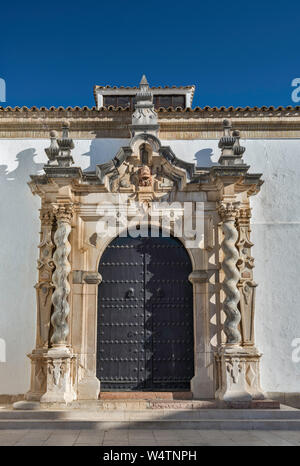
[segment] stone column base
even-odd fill
[[[94,377],[90,376],[92,377],[86,377],[81,380],[78,384],[78,399],[81,400],[98,400],[100,391],[100,382],[98,378]]]
[[[247,365],[247,353],[243,348],[236,345],[226,345],[219,350],[217,357],[219,386],[216,394],[216,398],[222,401],[231,403],[234,402],[251,402],[252,396],[247,389],[246,373]]]
[[[32,401],[40,401],[41,397],[46,391],[47,365],[47,360],[44,358],[47,354],[48,349],[39,349],[37,350],[33,350],[32,353],[27,355],[31,361],[31,376],[30,387],[29,391],[25,395],[25,400]]]
[[[46,357],[47,359],[47,386],[46,393],[41,397],[40,402],[43,403],[70,403],[76,399],[76,394],[74,390],[74,361],[75,357],[67,347],[58,347],[56,348],[51,348],[48,352]]]
[[[247,387],[246,385],[247,390],[251,395],[253,400],[262,400],[267,399],[263,392],[260,385],[260,361],[262,354],[258,352],[258,351],[253,345],[248,347],[243,347],[246,352],[245,358],[246,362],[245,374]]]

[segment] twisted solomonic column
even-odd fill
[[[54,236],[54,242],[56,246],[56,249],[53,256],[53,260],[56,268],[52,276],[52,280],[55,290],[52,296],[52,302],[54,307],[54,311],[51,318],[51,323],[53,327],[53,334],[51,338],[52,346],[57,347],[66,346],[67,339],[69,332],[69,328],[67,320],[69,313],[69,305],[67,300],[70,290],[70,286],[68,281],[68,277],[71,268],[68,259],[71,248],[68,238],[71,230],[71,220],[73,211],[72,204],[64,204],[56,207],[57,229]]]
[[[235,224],[235,219],[238,213],[238,203],[223,203],[219,209],[219,213],[223,221],[222,229],[224,234],[224,238],[221,245],[224,255],[222,266],[225,275],[222,286],[225,294],[224,311],[226,315],[226,319],[224,323],[224,329],[227,339],[227,344],[234,345],[238,345],[241,340],[241,335],[238,329],[238,327],[241,317],[239,310],[237,306],[240,300],[240,293],[237,285],[240,279],[240,273],[236,265],[239,258],[239,254],[236,245],[238,234]]]

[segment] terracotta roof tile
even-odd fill
[[[157,113],[193,113],[193,114],[197,113],[209,117],[213,114],[219,116],[218,114],[245,114],[249,113],[254,114],[263,114],[261,113],[276,114],[282,112],[286,114],[290,113],[293,116],[299,116],[300,106],[280,106],[276,107],[272,106],[252,107],[248,106],[244,107],[227,107],[223,106],[219,107],[208,107],[210,106],[200,107],[198,106],[194,108],[186,107],[187,108],[178,107],[169,107],[167,108],[161,107],[157,109]],[[70,106],[66,107],[61,106],[57,107],[52,106],[48,108],[43,105],[39,108],[35,106],[29,107],[24,106],[20,107],[19,106],[13,107],[8,106],[6,107],[0,106],[0,113],[16,113],[63,112],[81,113],[88,112],[100,113],[103,112],[133,112],[129,107],[116,107],[112,106],[106,107],[102,107],[98,109],[95,106],[91,107],[85,106],[81,107],[77,106],[73,107]]]

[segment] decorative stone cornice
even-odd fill
[[[243,133],[243,138],[280,138],[299,137],[300,131],[300,106],[296,107],[255,107],[235,108],[231,107],[209,108],[211,107],[178,110],[170,109],[157,109],[158,122],[160,126],[159,133],[159,139],[218,139],[221,131],[223,119],[230,119],[233,127],[238,127]],[[130,138],[131,112],[130,108],[106,108],[70,107],[65,108],[61,107],[42,108],[33,107],[29,109],[25,107],[20,108],[0,107],[0,138],[48,138],[49,132],[53,130],[60,130],[62,122],[67,118],[70,122],[70,128],[74,139],[92,139],[96,137],[111,138]]]

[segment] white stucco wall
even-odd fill
[[[251,166],[251,172],[262,172],[265,181],[260,194],[252,199],[253,215],[252,240],[255,244],[253,254],[256,260],[255,279],[258,283],[256,307],[256,344],[264,354],[262,361],[262,386],[265,391],[300,392],[300,364],[292,361],[292,340],[300,337],[299,239],[300,235],[300,140],[242,140],[247,149],[244,158]],[[38,140],[0,139],[0,217],[1,221],[0,236],[1,251],[0,284],[0,394],[14,394],[26,392],[29,386],[29,361],[25,356],[34,348],[36,309],[34,285],[37,279],[35,266],[38,255],[39,227],[39,198],[32,195],[28,186],[29,175],[41,172],[43,164],[47,161],[43,149],[49,145],[49,140]],[[84,170],[93,170],[96,164],[110,160],[116,153],[120,146],[129,143],[124,139],[76,140],[73,155],[76,165],[80,165]],[[201,166],[207,166],[217,162],[219,155],[218,140],[202,140],[178,141],[163,141],[163,145],[170,145],[178,157]]]

